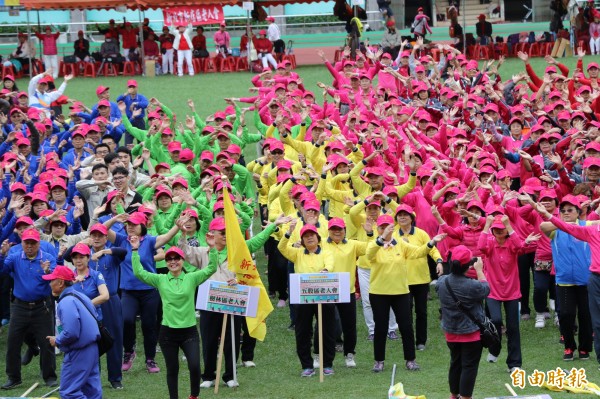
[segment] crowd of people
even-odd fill
[[[60,59],[64,62],[70,63],[83,62],[100,62],[100,71],[106,62],[120,67],[125,61],[141,62],[142,53],[144,60],[156,61],[158,74],[175,74],[182,76],[185,63],[188,69],[189,74],[193,76],[192,58],[209,58],[210,54],[203,26],[192,27],[186,24],[179,26],[163,26],[161,34],[156,34],[150,25],[149,19],[145,18],[142,23],[142,37],[140,37],[140,28],[125,20],[120,26],[112,18],[104,29],[96,24],[97,31],[105,37],[97,52],[90,48],[90,41],[83,30],[77,31],[77,39],[73,43],[73,54]],[[266,17],[267,29],[262,29],[255,35],[250,26],[240,38],[237,56],[248,57],[248,51],[252,61],[260,61],[265,69],[268,65],[275,69],[277,65],[276,59],[285,52],[285,43],[281,38],[281,32],[273,16]],[[51,25],[44,27],[43,32],[38,32],[37,27],[33,27],[34,34],[42,44],[42,58],[44,69],[53,71],[53,79],[59,76],[59,57],[57,41],[61,33]],[[21,33],[18,36],[18,45],[6,61],[7,65],[12,65],[18,71],[29,66],[30,57],[35,59],[36,49],[27,34]],[[214,55],[225,57],[234,54],[232,39],[224,20],[213,35]],[[174,60],[177,60],[177,71],[174,70]],[[196,33],[192,36],[194,28]]]
[[[428,297],[431,284],[437,280],[444,336],[451,353],[449,384],[452,399],[472,397],[482,350],[478,325],[456,309],[454,295],[480,320],[486,312],[498,331],[506,331],[506,366],[511,373],[522,366],[520,323],[534,318],[535,328],[544,329],[553,312],[564,347],[563,360],[588,360],[593,349],[600,354],[600,277],[599,226],[600,133],[597,62],[584,63],[585,52],[579,48],[576,72],[548,56],[546,70],[535,72],[524,53],[525,71],[503,82],[498,71],[505,60],[478,65],[451,46],[439,45],[440,61],[434,62],[421,38],[407,51],[404,42],[395,56],[382,50],[359,52],[353,60],[347,47],[340,62],[332,63],[319,51],[332,80],[316,84],[322,92],[311,92],[288,62],[278,64],[251,78],[250,97],[225,99],[227,107],[210,115],[197,115],[194,102],[188,99],[189,114],[177,116],[156,96],[147,98],[132,79],[114,103],[109,87],[97,86],[95,105],[75,101],[63,115],[60,105],[72,75],[57,87],[51,69],[31,79],[27,92],[19,92],[13,77],[4,77],[0,121],[2,128],[0,272],[3,276],[0,298],[1,323],[8,326],[5,391],[22,384],[21,367],[39,355],[42,375],[48,386],[57,385],[55,345],[65,353],[61,379],[62,395],[101,395],[97,350],[91,348],[100,331],[90,318],[69,319],[88,310],[115,339],[102,372],[112,388],[122,389],[138,355],[149,373],[162,371],[155,355],[159,347],[164,357],[169,397],[178,398],[179,348],[185,353],[190,375],[190,398],[198,398],[200,389],[214,386],[222,314],[200,310],[198,333],[194,293],[207,278],[235,285],[237,275],[228,269],[224,207],[229,199],[234,202],[240,228],[250,238],[245,243],[252,254],[264,248],[267,259],[267,290],[279,309],[288,307],[302,377],[311,377],[322,362],[324,375],[333,375],[336,349],[343,353],[345,367],[357,367],[357,303],[359,298],[373,351],[373,373],[384,371],[387,341],[401,340],[406,370],[419,370],[418,353],[428,349]],[[349,303],[323,305],[323,353],[319,353],[313,326],[317,305],[289,305],[289,273],[349,272],[353,294]],[[225,368],[222,379],[230,388],[238,385],[232,368],[240,353],[243,366],[254,367],[255,339],[250,336],[244,317],[234,316],[234,350],[229,329],[225,336]],[[497,362],[502,353],[502,343],[490,346],[486,361]],[[136,317],[140,318],[143,343],[136,342]],[[256,144],[262,151],[251,160],[248,146]],[[53,296],[59,296],[57,336]],[[249,130],[248,118],[253,119],[256,130]],[[533,307],[529,302],[533,277]]]

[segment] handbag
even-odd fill
[[[446,277],[445,284],[448,291],[455,302],[458,309],[468,317],[472,321],[479,327],[480,331],[480,337],[481,343],[484,348],[488,348],[493,345],[500,343],[501,338],[495,326],[487,316],[484,316],[484,321],[482,322],[478,321],[470,312],[463,307],[461,302],[457,298],[450,285]]]
[[[101,324],[96,317],[82,300],[75,294],[71,293],[66,296],[72,296],[78,299],[90,314],[97,322],[100,334],[100,337],[97,342],[99,352],[99,356],[103,355],[112,347],[114,343],[114,339],[106,327]]]

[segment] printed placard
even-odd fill
[[[254,9],[254,2],[248,2],[244,1],[242,4],[243,8],[243,10],[249,11],[253,11]]]
[[[346,272],[344,273],[312,273],[290,274],[290,304],[346,303],[350,302],[350,274]]]
[[[230,285],[225,282],[208,280],[198,287],[198,295],[196,305],[197,309],[220,313],[230,314],[239,316],[256,317],[259,296],[260,292],[260,288],[244,285]]]
[[[212,24],[218,24],[224,21],[224,17],[223,10],[221,5],[216,4],[214,5],[187,6],[163,8],[163,12],[164,24],[168,26],[173,25],[178,26],[191,24],[193,26]]]

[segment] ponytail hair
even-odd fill
[[[477,260],[477,258],[472,258],[469,262],[465,264],[461,264],[461,262],[457,260],[453,260],[452,258],[452,254],[450,251],[448,255],[448,260],[447,262],[449,266],[450,273],[457,275],[463,275]]]

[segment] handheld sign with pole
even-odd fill
[[[319,359],[320,377],[320,382],[324,382],[323,365],[323,341],[322,318],[322,304],[346,303],[350,302],[350,274],[346,272],[344,273],[314,273],[290,274],[290,304],[305,305],[310,305],[317,304],[318,314]]]
[[[231,320],[232,362],[234,369],[234,381],[237,382],[236,362],[234,332],[234,315],[240,316],[255,317],[257,312],[260,289],[257,287],[242,285],[230,285],[225,282],[208,280],[199,286],[196,308],[202,310],[220,313],[224,313],[221,334],[221,340],[218,351],[217,358],[217,367],[214,393],[217,394],[219,389],[226,331],[228,315],[232,315]]]

